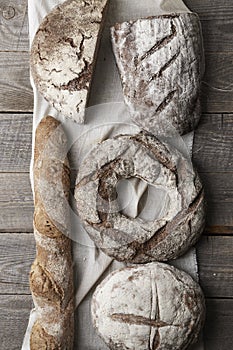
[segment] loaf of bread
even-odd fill
[[[34,219],[34,232],[36,241],[37,255],[35,260],[31,268],[30,279],[30,286],[37,314],[37,319],[33,326],[30,339],[30,350],[69,350],[73,349],[74,324],[74,295],[71,244],[69,237],[69,205],[70,171],[67,156],[67,140],[61,125],[57,120],[47,115],[41,122],[36,129],[34,159],[34,202],[35,206]]]
[[[87,102],[97,51],[99,44],[105,11],[108,0],[67,0],[62,4],[54,8],[43,20],[34,38],[31,49],[31,70],[34,81],[38,89],[48,102],[64,115],[80,123],[84,122],[85,107]]]
[[[205,306],[204,297],[200,287],[191,277],[184,272],[165,264],[157,263],[151,263],[149,264],[125,268],[114,272],[107,277],[97,288],[93,296],[92,303],[92,313],[93,323],[99,334],[109,347],[112,350],[184,350],[196,341],[204,322],[205,314]]]
[[[75,190],[75,196],[79,215],[87,231],[98,247],[110,256],[120,261],[135,263],[141,263],[153,261],[164,261],[177,258],[189,249],[199,238],[204,228],[205,218],[205,212],[204,191],[198,175],[188,160],[179,152],[168,144],[151,135],[142,132],[136,135],[123,135],[104,141],[91,150],[79,168]],[[150,186],[165,191],[163,215],[150,220],[146,220],[139,217],[133,218],[124,214],[119,206],[117,192],[117,185],[120,180],[135,178],[143,180]]]
[[[199,98],[202,64],[202,41],[199,17],[193,13],[182,13],[152,17],[116,24],[111,30],[113,48],[122,82],[125,101],[134,122],[144,129],[154,134],[178,131],[182,135],[194,129],[200,117],[200,107]]]

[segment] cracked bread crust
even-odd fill
[[[79,123],[84,123],[85,108],[87,101],[100,37],[103,25],[103,18],[108,0],[67,0],[62,4],[54,8],[43,20],[35,36],[32,44],[30,60],[32,76],[37,87],[40,92],[50,104],[65,116]]]
[[[117,24],[111,29],[112,44],[123,87],[125,102],[129,109],[133,121],[143,129],[155,134],[178,131],[181,135],[192,131],[196,126],[200,117],[200,108],[199,95],[202,71],[202,57],[203,53],[200,23],[198,16],[193,13],[184,13],[145,18]]]
[[[69,208],[70,170],[67,155],[67,140],[61,124],[55,119],[49,116],[42,119],[36,130],[33,173],[34,175],[34,201],[35,205],[34,218],[34,234],[36,242],[37,253],[36,258],[31,268],[30,277],[30,286],[36,310],[37,319],[32,328],[30,339],[30,350],[73,350],[74,324],[74,297],[73,274],[71,247],[71,242],[68,237],[69,233]]]
[[[135,263],[141,263],[153,261],[164,261],[177,258],[189,249],[197,240],[204,229],[205,217],[203,188],[198,176],[191,163],[186,159],[175,149],[151,135],[143,133],[135,135],[121,135],[103,142],[96,146],[88,155],[80,167],[76,182],[75,197],[79,215],[88,233],[97,246],[110,256],[120,261]],[[123,214],[117,200],[117,185],[120,180],[137,177],[150,185],[159,188],[166,189],[169,199],[162,217],[149,221],[144,220],[139,217],[131,218]]]
[[[119,349],[124,350],[184,350],[196,341],[204,322],[205,316],[205,304],[203,294],[199,285],[186,273],[168,265],[159,263],[151,263],[145,265],[128,267],[114,272],[107,277],[97,288],[93,295],[91,308],[93,324],[101,337],[111,350],[115,350]]]

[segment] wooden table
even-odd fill
[[[202,103],[203,115],[195,136],[193,160],[198,169],[205,186],[208,205],[207,228],[197,247],[200,272],[200,281],[205,293],[207,304],[207,318],[204,334],[205,350],[229,350],[233,348],[233,180],[233,0],[186,0],[186,5],[199,14],[202,22],[206,57],[206,70],[202,87]],[[0,0],[0,140],[0,281],[0,337],[2,350],[15,350],[20,348],[28,320],[29,312],[32,306],[28,280],[28,274],[35,255],[35,245],[32,232],[33,202],[29,179],[29,167],[31,151],[33,95],[29,80],[27,0]]]

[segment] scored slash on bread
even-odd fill
[[[79,215],[88,233],[97,246],[107,254],[117,260],[132,263],[143,263],[153,261],[165,261],[176,258],[186,252],[198,239],[204,228],[205,216],[205,205],[203,188],[198,175],[188,160],[179,152],[168,144],[151,135],[142,132],[136,135],[122,135],[101,142],[90,151],[80,166],[75,189],[75,197]],[[135,178],[143,180],[150,186],[160,189],[166,189],[168,196],[168,201],[164,199],[165,205],[163,215],[150,221],[129,217],[123,213],[117,200],[117,185],[120,180]]]
[[[50,104],[65,116],[79,123],[84,123],[85,109],[88,98],[92,76],[101,34],[106,7],[108,0],[67,0],[62,4],[54,8],[43,20],[35,36],[32,44],[30,60],[31,70],[35,84],[40,92]]]
[[[199,121],[200,113],[199,92],[201,79],[202,57],[202,41],[199,17],[193,13],[184,13],[145,18],[118,24],[111,28],[112,45],[122,82],[125,101],[134,122],[144,129],[152,133],[165,133],[176,130],[182,135],[193,130]]]
[[[147,262],[155,259],[162,260],[172,259],[184,253],[199,237],[204,225],[204,200],[202,186],[195,171],[188,181],[189,166],[181,159],[182,169],[177,169],[173,158],[179,157],[163,144],[154,140],[151,136],[141,134],[137,136],[120,136],[109,142],[114,150],[121,149],[121,143],[125,145],[124,155],[131,146],[130,159],[114,158],[105,163],[105,156],[109,156],[108,148],[102,148],[104,156],[100,152],[102,145],[97,146],[97,160],[103,161],[102,168],[80,179],[76,187],[76,198],[82,218],[90,235],[103,251],[119,260],[137,263]],[[157,120],[164,122],[165,128],[173,127],[183,134],[193,129],[199,118],[199,95],[201,68],[199,25],[197,18],[187,14],[155,17],[117,25],[112,30],[113,46],[122,79],[126,102],[129,107],[133,120],[144,129],[155,132]],[[35,198],[34,230],[37,247],[37,257],[31,269],[30,285],[37,313],[37,319],[32,329],[30,341],[30,350],[52,349],[69,350],[73,349],[74,319],[73,277],[70,240],[67,236],[69,232],[68,212],[69,178],[69,162],[64,154],[66,141],[64,134],[57,121],[51,117],[47,117],[39,124],[36,133],[34,173]],[[31,67],[34,81],[42,95],[62,114],[80,123],[84,122],[85,111],[107,0],[68,0],[56,8],[44,19],[33,41],[31,53]],[[91,202],[100,195],[109,205],[115,194],[111,181],[115,176],[140,176],[132,170],[135,166],[144,171],[148,170],[151,176],[150,162],[142,169],[144,162],[142,155],[135,160],[136,149],[157,162],[153,170],[161,173],[160,181],[163,185],[168,180],[170,193],[174,193],[179,199],[175,204],[174,215],[148,230],[146,225],[141,225],[140,230],[145,229],[144,237],[132,220],[103,211],[99,208],[94,212],[97,206],[89,208],[87,201],[92,195]],[[112,315],[113,322],[150,326],[160,328],[160,316],[157,321],[119,312]],[[160,335],[157,330],[152,339],[152,346],[159,349]],[[136,239],[125,242],[127,234],[136,227]],[[187,310],[196,295],[187,293],[185,298]],[[89,183],[95,189],[98,181],[98,188],[96,192],[87,191]],[[90,158],[85,169],[81,168],[81,174],[87,172],[89,164],[93,163]],[[89,217],[97,214],[97,222],[92,222]],[[163,323],[161,327],[173,327],[173,324]],[[109,343],[110,348],[114,348],[114,344]],[[190,322],[188,331],[192,332]]]
[[[60,123],[55,119],[49,116],[41,121],[36,130],[33,173],[34,173],[34,202],[35,206],[34,217],[34,233],[36,242],[37,254],[36,258],[31,268],[30,277],[30,286],[37,316],[36,321],[33,326],[30,338],[30,350],[52,349],[61,350],[73,350],[74,324],[74,298],[73,275],[71,248],[71,241],[68,237],[70,224],[69,213],[70,171],[67,155],[67,139]]]

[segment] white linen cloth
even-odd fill
[[[109,27],[114,23],[137,18],[174,12],[190,12],[181,0],[110,0],[110,4],[95,71],[89,103],[91,107],[87,109],[85,125],[79,125],[65,118],[49,105],[39,93],[31,78],[31,82],[34,93],[33,136],[31,171],[31,181],[33,189],[33,175],[32,171],[35,131],[38,124],[45,115],[52,115],[62,122],[67,134],[71,151],[71,167],[77,169],[83,158],[97,142],[121,133],[134,133],[139,131],[138,127],[132,123],[124,105],[120,80],[111,48],[109,36]],[[90,314],[90,303],[94,285],[112,271],[125,265],[110,258],[96,248],[81,225],[75,211],[71,210],[72,224],[73,254],[75,271],[76,299],[76,329],[74,350],[107,350],[107,347],[95,332],[92,326]],[[51,11],[53,7],[64,2],[64,0],[28,0],[29,34],[31,43],[42,19]],[[136,206],[147,185],[141,181],[133,180],[122,184],[124,194],[121,198],[122,202],[126,207],[124,210],[133,217],[137,215]],[[184,256],[171,263],[186,272],[198,280],[196,256],[194,247]],[[184,154],[192,153],[193,133],[182,138],[178,136],[171,140]],[[31,329],[36,318],[36,309],[31,311],[28,327],[24,339],[22,350],[30,350],[29,342]],[[147,205],[143,214],[146,219],[152,215],[161,215],[164,206],[156,206],[156,213],[151,213]],[[193,346],[191,350],[204,350],[203,345],[201,341]],[[156,193],[156,199],[165,194]],[[153,201],[153,195],[148,197]]]

